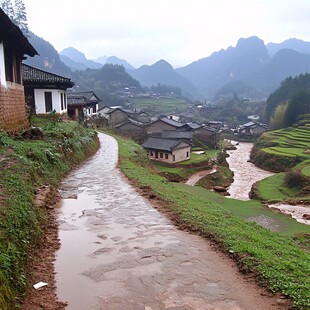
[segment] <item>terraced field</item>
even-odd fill
[[[131,98],[130,101],[132,105],[133,108],[138,109],[151,114],[152,115],[160,114],[175,113],[181,113],[186,111],[191,107],[190,104],[183,100],[175,98],[162,98],[158,99],[146,98]]]
[[[298,183],[303,186],[288,187],[285,181],[287,173],[279,173],[263,180],[259,182],[258,189],[259,196],[266,201],[282,201],[296,199],[296,201],[300,200],[309,201],[309,189],[308,191],[310,172],[310,124],[298,127],[291,127],[267,133],[262,136],[258,141],[258,147],[262,147],[254,161],[259,162],[266,167],[271,169],[275,166],[277,166],[278,171],[287,171],[287,168],[291,168],[293,172],[297,172],[303,175]]]
[[[308,124],[303,126],[294,128],[291,127],[266,133],[262,139],[263,142],[267,147],[262,148],[262,151],[271,154],[278,155],[286,157],[297,157],[301,159],[300,161],[310,159],[310,151],[310,124]]]

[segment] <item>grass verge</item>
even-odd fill
[[[244,213],[250,211],[240,210],[247,206],[240,202],[224,198],[217,195],[212,196],[204,189],[191,188],[183,184],[177,184],[169,182],[164,178],[155,173],[147,164],[147,159],[141,160],[145,155],[142,148],[134,142],[117,137],[119,145],[119,165],[122,172],[140,188],[147,188],[162,201],[165,206],[176,215],[178,224],[212,239],[225,251],[235,258],[241,270],[255,274],[260,282],[275,293],[280,293],[288,297],[292,302],[293,307],[300,309],[310,309],[310,255],[308,250],[299,245],[295,238],[301,236],[309,241],[309,227],[296,223],[293,229],[284,229],[279,232],[274,232],[249,221],[245,221]],[[251,207],[258,215],[262,211],[254,209],[262,206],[256,201],[257,205]],[[294,221],[279,214],[283,221]],[[292,227],[292,222],[287,226]]]
[[[11,137],[0,131],[0,262],[0,309],[16,309],[27,287],[27,279],[29,275],[27,268],[33,249],[39,245],[44,231],[42,230],[43,224],[46,219],[46,209],[34,207],[35,189],[44,184],[56,186],[62,177],[74,166],[79,163],[98,148],[98,142],[95,131],[80,126],[75,123],[53,123],[43,120],[43,136],[38,139],[25,139],[21,136]]]

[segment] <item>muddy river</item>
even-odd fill
[[[58,298],[69,303],[67,309],[112,309],[147,310],[170,309],[188,310],[193,309],[281,309],[274,299],[268,297],[256,285],[244,279],[239,273],[232,262],[220,253],[218,253],[208,241],[177,229],[160,213],[154,208],[128,184],[116,167],[117,159],[117,143],[113,138],[99,133],[101,147],[97,154],[65,179],[61,185],[62,203],[59,216],[60,228],[59,236],[61,244],[55,264]]]
[[[249,162],[250,154],[253,144],[241,142],[236,145],[238,149],[226,151],[230,157],[226,158],[230,168],[234,173],[234,181],[229,188],[228,191],[230,193],[230,197],[237,199],[244,200],[249,200],[249,193],[253,184],[258,181],[263,179],[274,174],[270,172],[257,167],[253,164]],[[286,214],[288,214],[298,221],[305,224],[310,225],[310,220],[306,220],[303,216],[305,214],[310,214],[310,206],[300,205],[294,205],[282,204],[281,203],[277,204],[269,205],[269,207],[277,209]]]

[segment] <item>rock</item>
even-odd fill
[[[310,220],[310,214],[303,214],[302,218],[306,220]]]
[[[43,132],[40,128],[36,127],[33,127],[27,130],[23,131],[22,135],[21,133],[22,138],[27,139],[43,139]]]
[[[219,192],[226,192],[226,188],[225,188],[221,186],[213,186],[214,191]]]

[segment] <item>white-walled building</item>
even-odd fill
[[[60,114],[67,113],[67,89],[73,87],[74,83],[69,78],[58,75],[51,73],[23,64],[22,69],[23,82],[25,90],[25,96],[27,104],[29,105],[36,114],[46,114],[50,113],[54,111]]]

